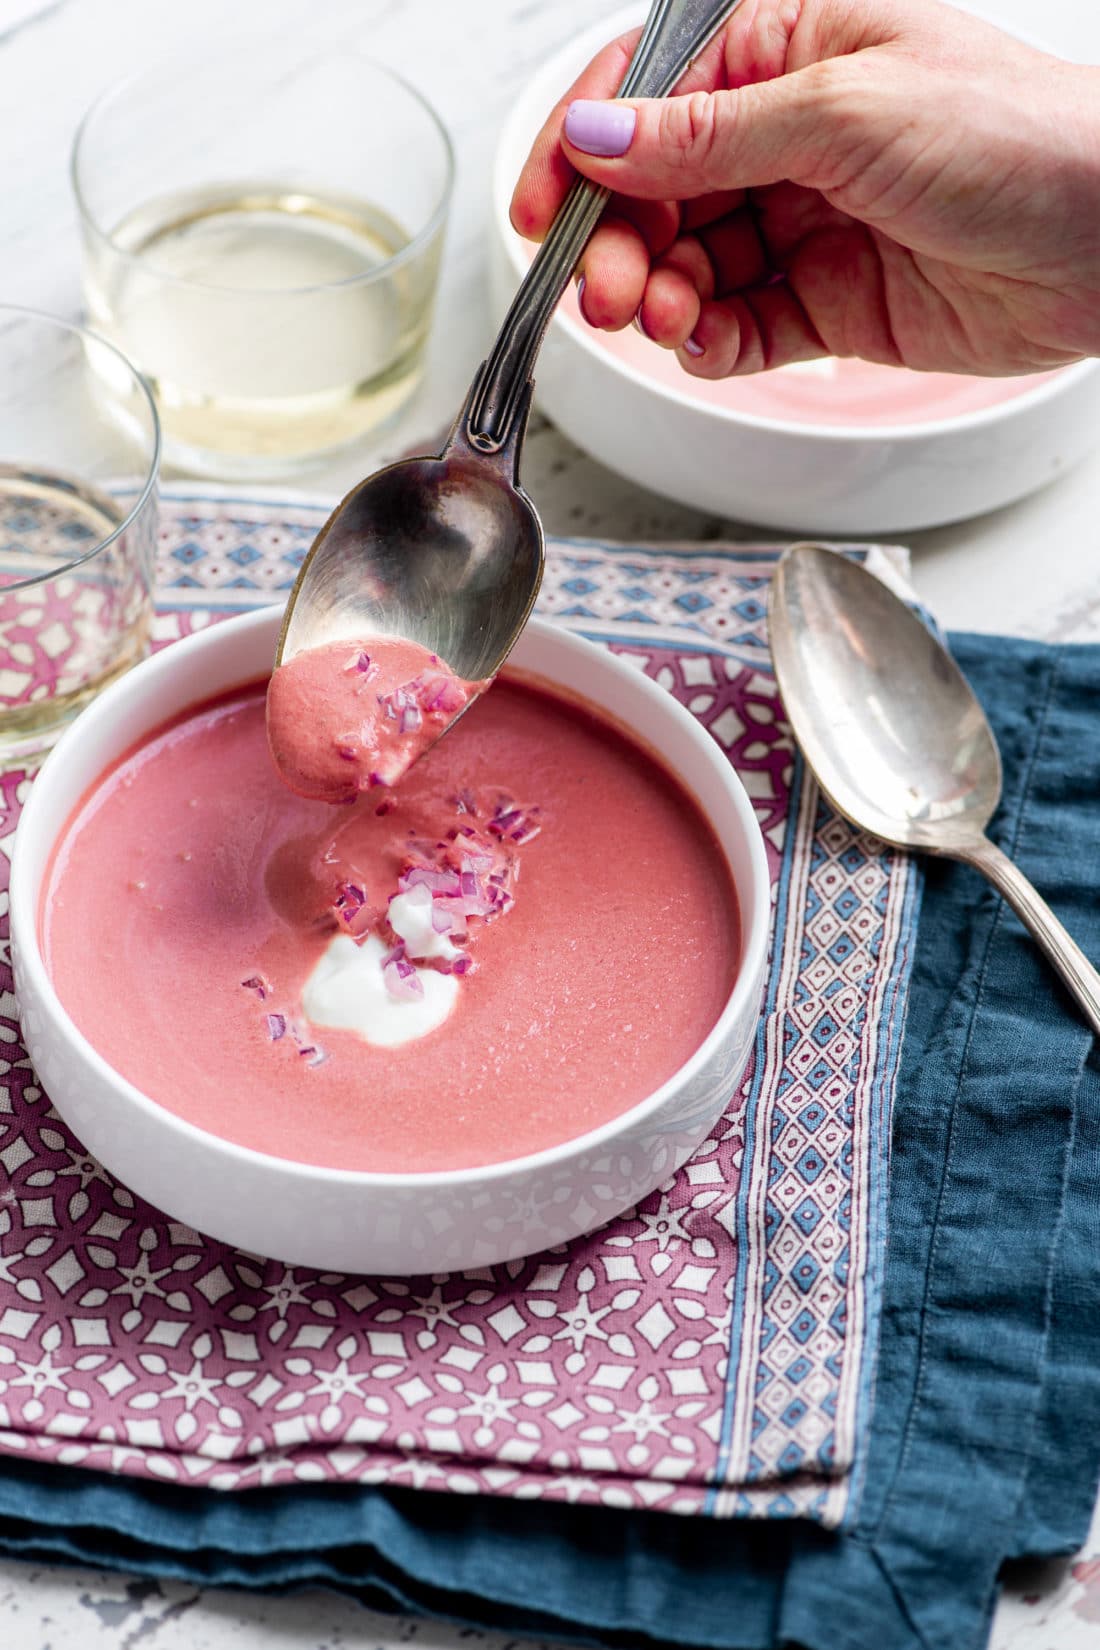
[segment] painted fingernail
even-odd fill
[[[564,122],[564,135],[574,147],[596,157],[615,158],[626,154],[634,135],[637,111],[620,103],[579,100],[569,105]]]
[[[700,345],[693,337],[686,340],[682,347],[686,353],[693,357],[701,357],[704,353],[704,347]]]
[[[578,282],[577,291],[577,302],[582,318],[587,322],[588,319],[584,307],[584,295],[586,287],[586,278],[583,274]]]
[[[642,317],[640,308],[633,318],[632,325],[644,338],[649,339],[649,335],[646,331]]]

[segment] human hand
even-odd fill
[[[593,327],[617,331],[635,319],[655,343],[675,350],[687,372],[711,380],[832,354],[921,369],[998,375],[1048,369],[1100,351],[1100,70],[1073,65],[1025,46],[990,25],[931,0],[745,0],[669,99],[610,102],[636,43],[637,30],[609,45],[596,57],[549,116],[518,181],[510,212],[517,231],[541,240],[577,171],[615,192],[579,266],[581,310]]]

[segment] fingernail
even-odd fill
[[[704,353],[704,347],[697,342],[694,338],[688,338],[682,346],[686,353],[693,357],[701,357]]]
[[[565,136],[573,146],[593,156],[611,158],[622,156],[629,148],[634,135],[636,120],[635,110],[620,103],[580,100],[572,102],[567,111],[564,124]]]
[[[645,339],[650,338],[643,324],[640,308],[633,318],[632,324],[636,329]]]
[[[577,291],[577,302],[582,318],[587,322],[588,319],[584,307],[584,296],[586,285],[586,278],[583,274],[578,282]]]

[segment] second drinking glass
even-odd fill
[[[236,52],[179,57],[123,81],[94,104],[78,132],[73,153],[73,184],[80,213],[88,319],[116,343],[151,381],[161,415],[168,461],[201,473],[261,481],[302,467],[355,442],[395,417],[420,379],[454,170],[450,143],[438,119],[417,92],[377,63],[337,48],[311,53],[292,37],[285,41],[258,41]]]

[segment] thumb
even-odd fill
[[[562,149],[574,167],[590,179],[617,192],[642,199],[683,200],[731,189],[755,188],[786,180],[820,188],[828,138],[836,136],[833,115],[841,104],[832,87],[831,62],[739,88],[649,100],[581,100],[568,106],[562,130]]]

